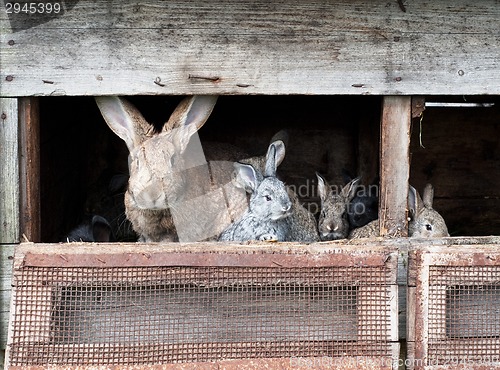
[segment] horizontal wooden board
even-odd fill
[[[126,1],[119,3],[95,1],[63,2],[63,9],[57,16],[45,14],[0,14],[2,70],[0,74],[2,96],[46,95],[209,94],[498,94],[500,90],[500,72],[496,66],[500,49],[500,9],[496,1],[486,0],[471,2],[465,0],[425,1],[408,3],[403,11],[397,1],[341,0],[337,1],[319,0],[304,2],[299,0],[245,1],[216,0],[202,3],[183,0],[167,1]]]
[[[393,270],[391,281],[396,282],[397,250],[377,243],[350,245],[344,240],[344,244],[320,243],[307,245],[290,243],[248,243],[242,244],[218,242],[192,243],[151,243],[147,244],[121,243],[73,243],[53,244],[21,243],[16,250],[15,259],[15,268],[24,266],[45,267],[138,267],[154,266],[257,267],[281,267],[285,268],[306,267],[386,267]]]
[[[230,359],[213,362],[178,363],[172,364],[150,365],[124,365],[126,366],[114,365],[103,366],[53,365],[49,366],[53,370],[82,370],[86,369],[111,370],[197,370],[201,369],[208,370],[247,370],[276,369],[289,370],[314,366],[315,369],[324,370],[334,368],[341,370],[369,370],[374,368],[374,364],[381,370],[385,370],[396,369],[391,365],[396,362],[398,357],[366,356],[346,356],[335,358],[323,357],[301,357],[279,358]],[[8,369],[13,370],[42,370],[47,367],[31,365],[33,366],[9,366]],[[391,345],[393,353],[399,354],[397,343]]]

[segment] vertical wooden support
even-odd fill
[[[0,244],[14,244],[19,242],[19,148],[18,131],[19,126],[18,121],[18,99],[12,98],[0,98]]]
[[[11,296],[12,272],[12,265],[15,245],[2,245],[0,248],[0,350],[2,350],[6,347],[7,339],[7,332],[10,308],[9,304]]]
[[[20,181],[21,193],[20,202],[21,206],[20,211],[20,225],[21,235],[25,235],[27,239],[33,242],[41,242],[40,189],[40,135],[39,112],[39,103],[38,98],[19,98],[19,115],[20,141],[21,145],[20,152]]]
[[[380,170],[380,192],[379,213],[380,235],[392,237],[407,236],[407,203],[409,172],[409,152],[411,117],[411,96],[386,96],[383,100],[381,127]]]

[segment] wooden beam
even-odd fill
[[[381,129],[380,168],[380,190],[379,213],[380,235],[389,237],[406,236],[408,232],[407,209],[407,204],[409,173],[409,155],[411,112],[411,97],[386,96],[383,101]]]
[[[19,158],[18,135],[18,99],[6,98],[0,98],[0,244],[13,244],[19,242]]]
[[[119,2],[93,0],[76,2],[56,15],[0,14],[0,59],[2,63],[0,78],[3,96],[60,95],[211,94],[344,94],[357,95],[500,94],[500,72],[498,68],[500,7],[493,1],[444,0],[440,1],[424,0],[406,4],[406,12],[401,11],[397,1],[337,0],[313,0],[305,2],[298,0],[215,0],[202,3],[183,0],[138,2],[131,0]]]
[[[39,105],[38,98],[21,98],[19,101],[19,114],[21,153],[20,159],[21,205],[20,226],[22,235],[25,235],[28,240],[35,242],[41,242],[41,219],[40,196],[40,138]]]

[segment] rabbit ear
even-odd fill
[[[316,171],[316,175],[318,180],[318,194],[322,202],[324,202],[328,196],[329,192],[329,186],[325,179],[323,178],[324,177],[317,172]]]
[[[282,129],[275,134],[270,141],[270,143],[272,143],[279,140],[283,142],[284,146],[287,146],[289,141],[289,134],[287,130],[286,129]]]
[[[424,189],[423,196],[423,203],[424,207],[432,209],[433,203],[434,193],[434,189],[432,185],[433,184],[428,183]]]
[[[234,166],[238,180],[244,187],[252,192],[255,192],[258,186],[258,179],[257,174],[254,168],[251,165],[243,164],[235,161]]]
[[[266,156],[266,161],[264,173],[264,176],[268,176],[267,177],[276,175],[277,161],[276,162],[277,151],[275,143],[271,143],[269,147]]]
[[[284,142],[281,140],[275,140],[269,145],[268,150],[266,156],[266,162],[270,155],[270,151],[272,147],[274,147],[275,153],[274,158],[275,156],[275,164],[276,168],[281,164],[285,157],[286,151]]]
[[[96,215],[92,219],[92,227],[93,239],[97,242],[109,242],[111,239],[111,227],[106,219],[100,216]]]
[[[408,198],[408,204],[410,216],[413,218],[419,213],[422,207],[422,200],[419,194],[414,187],[410,185],[409,187]]]
[[[360,181],[360,177],[358,177],[353,179],[343,187],[341,192],[342,196],[350,201],[355,196],[356,192],[358,186]]]
[[[137,109],[129,102],[125,99],[114,96],[109,96],[105,97],[95,97],[95,100],[99,108],[104,119],[113,132],[123,140],[124,140],[130,152],[131,151],[143,142],[152,128]]]
[[[182,100],[178,105],[163,128],[162,132],[167,132],[175,128],[191,125],[191,124],[195,126],[197,131],[203,126],[209,117],[216,103],[218,96],[209,95],[205,96],[200,95],[188,97]]]
[[[174,145],[176,149],[177,153],[183,153],[186,149],[192,136],[197,132],[198,128],[194,125],[189,125],[185,126],[181,126],[170,131],[171,140]]]

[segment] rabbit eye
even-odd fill
[[[431,231],[432,229],[432,225],[428,224],[425,225],[425,226],[428,231]]]
[[[267,201],[271,201],[272,200],[271,196],[267,195],[265,195],[266,202]]]

